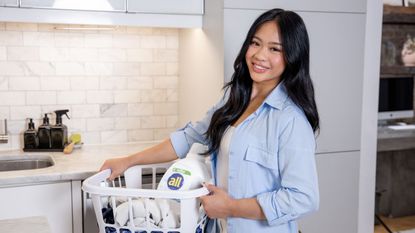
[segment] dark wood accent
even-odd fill
[[[381,78],[385,77],[386,78],[394,77],[398,77],[409,76],[407,77],[415,76],[415,67],[396,66],[382,66],[380,71],[381,77]]]
[[[393,23],[402,24],[415,24],[415,7],[410,7],[394,6],[384,5],[383,16],[383,23],[388,23],[395,24]]]

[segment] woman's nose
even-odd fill
[[[258,49],[254,55],[254,58],[261,61],[265,60],[266,56],[266,51],[265,47],[262,47]]]

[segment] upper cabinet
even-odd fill
[[[83,10],[104,11],[126,11],[126,0],[90,0],[86,1],[82,0],[21,0],[21,7],[38,8],[56,9],[75,10]]]
[[[245,0],[224,0],[225,8],[250,9],[256,9],[260,10],[269,9],[275,8],[280,6],[281,8],[298,11],[315,11],[320,12],[324,11],[339,12],[355,12],[364,13],[366,9],[366,0],[350,0],[346,1],[342,0],[316,0],[312,1],[306,0],[300,0],[296,1],[288,0],[263,0],[259,1]]]
[[[127,10],[129,12],[149,13],[154,12],[173,14],[203,14],[203,1],[187,0],[176,1],[168,0],[154,0],[150,1],[146,0],[135,0],[133,1],[128,1]]]
[[[17,7],[18,5],[18,0],[0,0],[0,7],[5,7],[3,6],[10,7]]]
[[[204,9],[204,0],[153,0],[151,1],[137,0],[56,0],[0,0],[0,21],[15,22],[49,23],[66,24],[118,25],[154,27],[189,28],[201,28]]]

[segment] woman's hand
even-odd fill
[[[208,217],[213,218],[224,218],[231,217],[232,215],[232,207],[235,200],[228,195],[226,191],[211,184],[209,184],[205,183],[205,187],[210,191],[210,195],[200,197],[201,202]]]
[[[111,174],[109,178],[107,179],[112,180],[113,180],[116,178],[126,170],[129,166],[129,158],[127,157],[124,157],[120,158],[115,158],[106,160],[102,166],[101,165],[100,171],[107,169],[111,169]]]

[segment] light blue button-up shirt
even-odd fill
[[[228,218],[228,233],[251,233],[255,232],[268,233],[298,233],[296,219],[318,209],[319,201],[318,182],[315,161],[315,137],[312,129],[302,110],[288,97],[285,87],[280,83],[267,97],[259,108],[235,128],[230,144],[228,186],[228,192],[230,196],[237,199],[244,198],[256,198],[265,215],[266,220],[254,220],[242,218]],[[208,144],[205,134],[210,122],[213,113],[226,102],[222,100],[208,111],[204,119],[193,124],[189,123],[183,128],[171,134],[170,138],[177,155],[181,158],[185,157],[191,146],[194,142]],[[216,175],[216,152],[212,156],[212,174]]]

